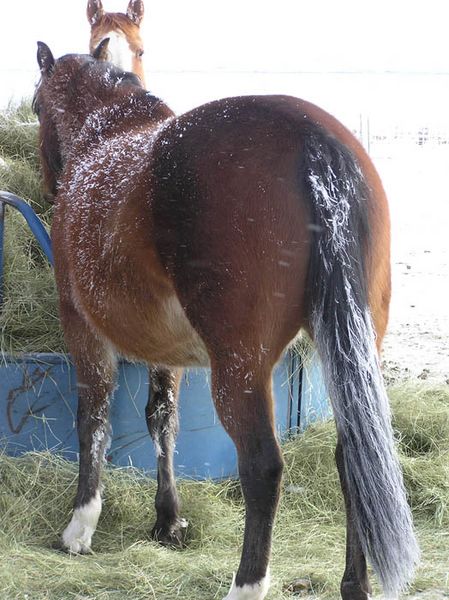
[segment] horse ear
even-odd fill
[[[37,42],[38,47],[37,56],[37,61],[42,75],[49,76],[53,69],[55,62],[53,55],[49,47],[45,43],[41,42]]]
[[[108,47],[110,39],[111,38],[104,38],[99,44],[92,53],[93,58],[94,58],[101,61],[107,61],[109,57]]]
[[[128,6],[127,11],[127,15],[131,21],[133,21],[136,25],[140,25],[144,15],[144,5],[143,0],[130,0]]]
[[[104,11],[101,0],[88,0],[87,11],[87,17],[90,24],[92,26],[96,24],[104,14]]]

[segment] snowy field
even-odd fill
[[[448,176],[449,168],[449,120],[446,113],[449,102],[449,74],[345,73],[267,73],[216,71],[207,72],[147,72],[147,83],[151,91],[162,98],[179,114],[202,103],[221,97],[242,94],[288,93],[312,101],[332,113],[357,134],[368,149],[381,175],[390,201],[393,233],[392,241],[393,293],[389,331],[384,346],[384,360],[387,378],[410,376],[442,382],[449,381],[449,277],[448,254],[449,202]],[[4,84],[0,91],[0,107],[5,107],[11,97],[17,99],[32,95],[37,72],[2,71]]]
[[[394,377],[410,376],[442,383],[449,383],[449,240],[449,190],[447,185],[449,164],[449,145],[433,146],[429,144],[395,153],[391,158],[385,157],[375,160],[383,179],[390,201],[392,221],[392,253],[393,291],[389,329],[384,345],[384,364],[387,376]]]

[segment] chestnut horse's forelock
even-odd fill
[[[104,13],[92,27],[91,36],[89,46],[92,53],[100,41],[106,37],[112,31],[119,31],[123,33],[133,53],[143,52],[143,41],[140,34],[140,28],[128,16],[121,13]]]
[[[32,108],[34,113],[39,117],[40,123],[38,138],[38,146],[41,163],[42,183],[44,197],[49,203],[53,203],[58,190],[58,180],[62,172],[63,164],[60,147],[60,143],[55,124],[49,114],[48,109],[41,107],[40,97],[41,79],[36,87],[32,102]]]

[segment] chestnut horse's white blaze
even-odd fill
[[[133,71],[133,57],[130,51],[128,43],[125,36],[121,33],[116,31],[114,32],[109,32],[103,36],[102,41],[107,38],[109,38],[109,53],[108,60],[120,68],[124,71],[131,72]]]
[[[91,33],[89,45],[91,53],[106,37],[110,40],[107,53],[103,58],[125,71],[134,73],[145,83],[144,71],[142,58],[144,50],[140,27],[144,16],[144,7],[143,0],[130,0],[127,9],[126,13],[113,13],[105,12],[101,0],[89,0],[87,7],[87,17],[91,27]]]

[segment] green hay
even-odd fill
[[[64,349],[61,330],[59,322],[57,296],[53,271],[46,258],[42,256],[22,216],[11,208],[7,213],[6,221],[4,281],[4,301],[0,315],[0,346],[3,352],[60,351]]]
[[[333,423],[316,424],[309,428],[305,434],[284,445],[284,454],[286,465],[284,477],[285,485],[285,501],[287,505],[298,512],[298,518],[322,517],[327,518],[330,512],[343,511],[343,503],[340,491],[338,475],[335,465],[334,455],[336,442],[336,433]]]
[[[17,106],[11,106],[6,110],[0,112],[0,155],[3,159],[7,158],[26,162],[30,163],[30,168],[38,171],[39,165],[39,160],[37,147],[38,125],[37,118],[32,112],[30,100],[25,99]]]
[[[393,425],[399,434],[404,452],[413,457],[432,452],[447,452],[449,448],[449,386],[443,387],[432,387],[409,382],[390,388],[390,398],[394,411]]]
[[[402,464],[406,485],[409,492],[410,503],[415,512],[429,519],[439,526],[449,526],[449,453],[446,452],[437,457],[423,457],[417,458],[403,457]]]
[[[52,455],[40,453],[18,458],[0,457],[0,597],[7,599],[60,600],[65,598],[76,600],[154,599],[161,600],[185,599],[206,600],[223,598],[229,589],[231,574],[238,566],[243,530],[243,503],[237,482],[178,482],[184,515],[189,520],[188,545],[182,552],[161,548],[147,538],[155,517],[153,506],[156,483],[133,469],[106,468],[104,479],[104,508],[94,540],[92,556],[71,557],[49,549],[67,523],[76,486],[77,466]],[[328,600],[336,600],[344,564],[344,510],[334,461],[335,431],[333,422],[313,426],[304,434],[284,444],[286,465],[282,498],[274,532],[272,563],[273,584],[268,599],[291,600],[296,597],[286,590],[290,582],[299,577],[310,579],[314,591],[307,596]],[[440,436],[447,414],[431,410],[427,419],[425,405],[447,403],[446,389],[418,388],[415,394],[409,386],[392,390],[394,419],[400,438],[399,448],[423,554],[423,562],[412,589],[439,589],[448,591],[449,538],[447,517],[449,510],[449,485],[447,441]],[[410,456],[410,415],[420,415],[420,431],[430,438],[436,432],[428,451]]]
[[[449,526],[449,387],[434,387],[407,383],[392,388],[389,393],[393,409],[393,424],[397,432],[402,452],[402,463],[405,480],[409,491],[411,506],[418,512],[439,524]]]
[[[57,296],[53,272],[22,216],[12,208],[7,207],[5,225],[4,303],[0,315],[0,347],[2,352],[12,353],[21,352],[55,352],[64,351],[63,339],[58,317]],[[0,113],[0,189],[14,193],[28,201],[49,230],[51,220],[51,209],[42,196],[37,147],[37,119],[31,112],[30,103],[25,101],[18,107],[9,109]]]

